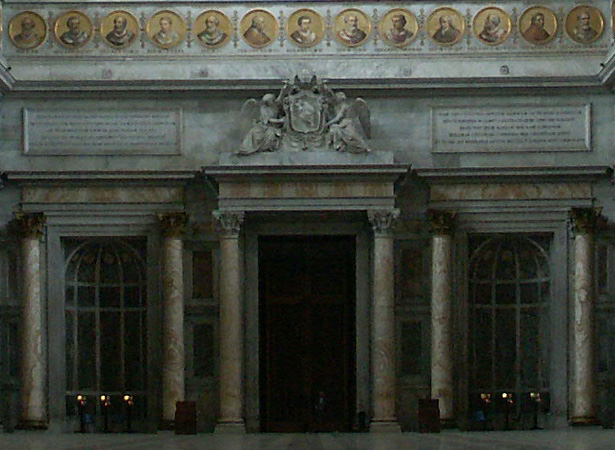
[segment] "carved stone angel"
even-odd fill
[[[370,152],[366,142],[371,136],[369,110],[364,100],[360,98],[348,101],[344,93],[339,92],[334,95],[333,103],[334,117],[325,124],[329,127],[328,140],[333,150],[341,152],[356,153],[365,153]]]
[[[273,94],[265,94],[260,102],[254,99],[249,100],[243,105],[241,116],[245,119],[244,126],[248,123],[252,123],[243,138],[238,154],[241,155],[247,155],[259,152],[272,152],[278,150],[280,146],[282,134],[282,126],[284,122],[282,109],[278,100]]]

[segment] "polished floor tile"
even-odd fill
[[[358,450],[547,450],[615,450],[615,430],[589,429],[500,432],[465,432],[449,431],[438,434],[403,433],[398,435],[383,434],[271,434],[221,435],[202,434],[191,436],[176,436],[170,433],[144,434],[56,434],[33,432],[17,432],[10,434],[0,434],[0,450],[66,450],[89,449],[130,450],[139,449],[156,450],[160,449],[169,450]]]

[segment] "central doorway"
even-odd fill
[[[356,246],[354,236],[277,236],[259,238],[260,388],[261,431],[278,432],[351,431],[355,413],[355,288]]]

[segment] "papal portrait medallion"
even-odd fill
[[[571,10],[566,17],[565,24],[565,29],[568,36],[576,42],[583,44],[590,44],[598,40],[603,35],[605,21],[601,11],[597,8],[585,5],[580,5]]]
[[[495,46],[504,42],[509,36],[512,29],[512,22],[509,14],[505,11],[496,7],[487,7],[478,12],[473,21],[473,30],[474,34],[479,40],[488,45]]]
[[[404,47],[411,43],[417,37],[418,31],[418,22],[416,16],[408,10],[400,8],[390,10],[386,13],[380,22],[378,28],[380,36],[386,44],[396,47]]]
[[[139,25],[137,19],[129,12],[122,10],[117,10],[110,13],[102,19],[100,29],[101,37],[106,44],[115,49],[123,49],[128,47],[136,41],[139,33]]]
[[[221,47],[228,43],[232,34],[233,30],[230,20],[224,13],[216,10],[209,10],[200,14],[195,21],[193,29],[198,40],[204,47],[212,49]]]
[[[524,39],[529,42],[536,45],[542,45],[547,43],[555,38],[558,28],[558,21],[553,11],[545,7],[539,6],[535,6],[524,11],[519,20],[519,30]]]
[[[286,32],[290,42],[300,47],[311,47],[319,43],[322,39],[324,34],[325,26],[323,19],[318,13],[310,9],[301,9],[292,13],[289,17],[286,24]]]
[[[462,39],[465,29],[465,21],[463,16],[456,10],[452,8],[445,7],[437,9],[431,13],[427,20],[427,32],[431,39],[439,45],[448,46],[454,45]]]
[[[186,32],[186,25],[184,19],[176,12],[168,10],[157,11],[148,21],[146,29],[147,36],[158,48],[167,49],[175,47],[180,44],[184,40]]]
[[[81,12],[77,11],[70,11],[62,14],[56,19],[54,27],[54,34],[57,41],[63,46],[67,48],[74,49],[85,46],[91,39],[93,34],[93,26],[91,21],[88,16]]]
[[[371,24],[368,17],[362,10],[351,8],[342,11],[335,17],[333,27],[333,33],[336,40],[347,47],[357,47],[363,45],[367,40],[371,32]]]
[[[47,36],[47,29],[45,21],[41,16],[34,12],[29,11],[25,11],[18,14],[11,19],[8,28],[8,34],[11,41],[15,46],[21,49],[32,49],[36,48],[42,44]]]
[[[260,9],[256,9],[250,11],[243,16],[240,23],[240,33],[244,41],[249,45],[255,48],[262,48],[270,45],[274,42],[278,35],[279,29],[279,24],[275,17],[268,11]]]

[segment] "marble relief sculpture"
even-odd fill
[[[349,153],[366,153],[370,151],[366,140],[370,138],[370,115],[366,102],[361,98],[349,99],[341,92],[335,92],[314,76],[309,82],[303,82],[296,76],[294,80],[285,82],[278,96],[269,93],[264,95],[261,100],[249,99],[242,108],[241,119],[243,126],[242,140],[238,155],[248,155],[261,152],[290,151],[333,151]]]

